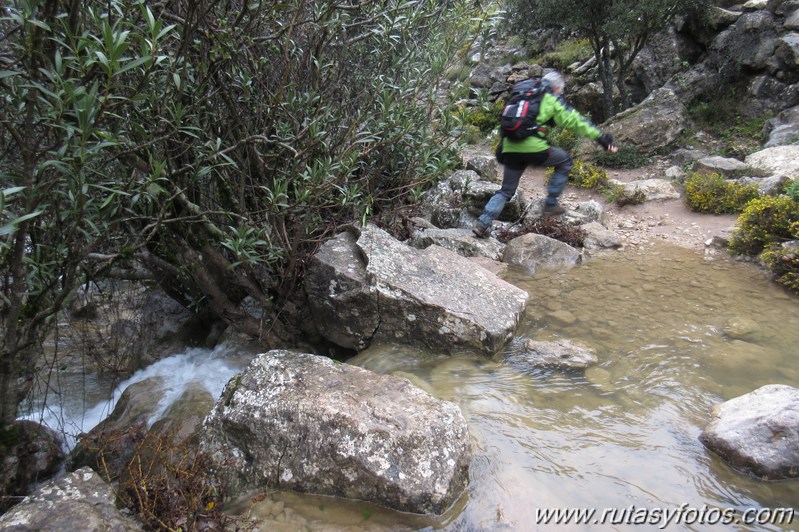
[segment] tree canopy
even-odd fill
[[[663,29],[676,14],[697,11],[705,3],[701,0],[671,0],[666,2],[659,0],[506,0],[508,19],[514,32],[521,35],[529,34],[537,29],[552,28],[589,39],[597,63],[599,77],[603,87],[605,112],[608,118],[618,110],[629,107],[630,103],[625,81],[635,58],[652,36]],[[618,90],[619,100],[618,108],[614,99],[614,87]]]

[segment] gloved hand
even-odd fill
[[[613,137],[608,133],[602,133],[602,135],[597,139],[597,143],[601,145],[605,150],[609,150],[613,145]]]

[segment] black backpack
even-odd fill
[[[546,128],[537,124],[536,119],[539,112],[541,99],[546,92],[551,92],[548,84],[538,77],[534,77],[515,84],[499,120],[500,134],[512,140],[522,140],[533,135],[543,138],[546,134]]]

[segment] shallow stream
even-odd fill
[[[605,254],[567,271],[537,273],[509,272],[504,278],[529,292],[531,299],[517,341],[566,338],[595,349],[600,363],[584,372],[545,369],[522,373],[502,363],[502,354],[491,360],[472,356],[438,356],[395,346],[371,348],[350,362],[381,373],[400,373],[410,377],[439,397],[459,404],[468,420],[475,449],[468,492],[442,519],[423,520],[352,503],[338,507],[335,502],[314,498],[282,497],[284,505],[303,515],[301,522],[379,530],[402,524],[413,530],[425,526],[454,530],[552,530],[554,522],[537,524],[542,509],[595,509],[597,513],[588,523],[557,526],[557,530],[626,530],[645,519],[653,531],[660,527],[671,510],[670,530],[791,530],[799,527],[799,514],[789,523],[728,526],[722,523],[734,508],[736,519],[752,508],[765,521],[770,509],[799,508],[799,482],[763,482],[733,471],[697,440],[713,405],[775,382],[799,387],[799,298],[786,293],[751,265],[734,261],[722,253],[695,251],[663,244],[643,251]],[[274,501],[267,500],[265,514],[274,513]],[[595,523],[603,511],[607,516],[604,524]],[[773,521],[784,521],[776,510]],[[636,510],[656,510],[644,515]]]
[[[403,374],[438,397],[458,403],[469,423],[474,450],[468,491],[443,517],[428,518],[392,512],[364,503],[286,493],[257,494],[227,506],[229,512],[262,520],[260,530],[479,530],[631,530],[627,523],[645,522],[656,531],[672,511],[669,530],[792,530],[799,527],[799,514],[791,524],[707,525],[734,510],[736,518],[752,508],[765,521],[768,509],[799,508],[799,482],[763,482],[735,472],[697,441],[713,405],[775,382],[799,387],[799,297],[788,295],[754,267],[723,255],[664,245],[643,250],[603,254],[570,270],[531,275],[511,270],[504,278],[532,295],[514,346],[528,339],[544,340],[567,339],[595,349],[600,363],[584,372],[544,369],[521,372],[502,362],[503,352],[492,359],[470,355],[443,356],[396,346],[373,347],[349,362],[378,372]],[[597,512],[586,523],[557,526],[542,521],[541,511],[571,508]],[[216,374],[213,393],[220,394],[220,354],[215,352],[212,366],[181,360],[181,374],[188,380],[187,372]],[[175,374],[175,366],[164,362],[164,372]],[[646,515],[635,512],[643,508],[654,510]]]

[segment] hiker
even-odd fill
[[[501,188],[488,202],[473,228],[473,233],[480,238],[489,238],[492,221],[499,216],[507,202],[514,196],[524,171],[529,165],[554,167],[554,171],[547,186],[547,195],[541,216],[558,216],[566,212],[558,203],[558,199],[567,182],[569,173],[573,166],[573,161],[569,154],[561,148],[549,145],[545,138],[546,126],[552,124],[569,129],[578,135],[594,139],[605,149],[612,152],[618,151],[610,134],[604,133],[578,112],[566,103],[561,94],[565,86],[564,78],[557,71],[551,71],[540,79],[540,100],[538,104],[538,111],[534,118],[534,123],[526,137],[521,140],[513,140],[507,132],[500,128],[501,139],[497,152],[497,160],[504,165],[503,180]],[[516,85],[526,83],[531,86],[531,80]]]

